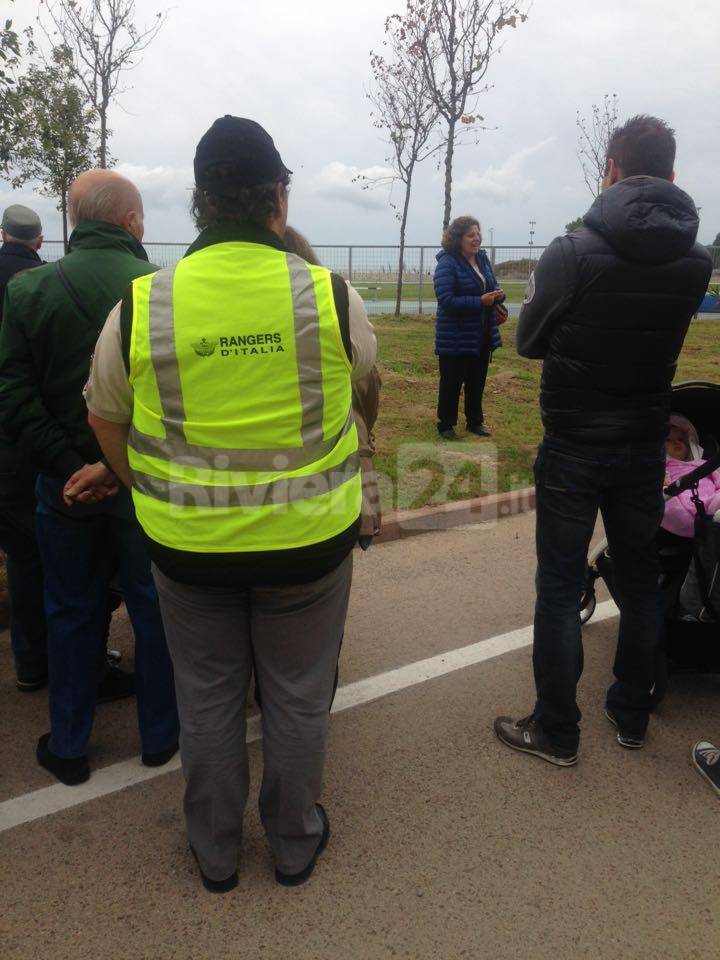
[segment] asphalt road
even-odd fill
[[[15,692],[6,634],[0,641],[0,955],[5,960],[84,960],[88,958],[327,960],[414,958],[425,960],[683,960],[720,957],[720,868],[718,864],[718,801],[690,765],[690,745],[701,737],[720,737],[720,678],[686,677],[676,681],[653,721],[645,750],[623,752],[602,712],[603,692],[610,676],[616,619],[612,616],[586,627],[586,671],[579,696],[584,715],[581,761],[567,770],[510,752],[495,740],[490,725],[495,714],[530,711],[532,690],[529,638],[533,599],[532,514],[484,526],[431,534],[373,548],[359,559],[343,654],[339,711],[332,720],[324,799],[332,823],[333,837],[310,882],[297,890],[277,887],[256,810],[260,744],[251,745],[254,786],[247,812],[240,885],[226,897],[211,896],[201,888],[183,831],[180,771],[174,770],[142,782],[132,702],[99,707],[92,744],[90,786],[104,783],[105,795],[78,803],[72,788],[52,790],[52,778],[34,764],[34,742],[47,728],[45,695]],[[121,613],[114,624],[114,642],[131,658],[128,625]],[[6,829],[11,814],[28,821]],[[57,811],[42,817],[51,798]]]

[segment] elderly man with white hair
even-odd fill
[[[90,775],[87,751],[94,716],[98,663],[106,627],[108,586],[117,570],[134,632],[139,727],[143,763],[154,766],[167,762],[177,750],[178,724],[172,671],[148,558],[129,494],[119,488],[88,425],[83,391],[98,334],[108,314],[132,280],[154,271],[141,244],[144,230],[142,199],[133,183],[113,171],[93,170],[81,174],[69,190],[69,212],[73,227],[68,254],[57,263],[41,266],[12,281],[8,289],[0,338],[0,421],[12,440],[39,470],[37,530],[44,571],[48,643],[50,731],[39,739],[37,761],[62,782],[71,785],[86,781]]]

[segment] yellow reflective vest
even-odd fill
[[[209,553],[283,550],[320,543],[345,531],[359,516],[361,500],[358,441],[351,405],[350,365],[341,336],[329,271],[265,244],[232,241],[201,248],[172,267],[133,281],[133,311],[129,358],[134,404],[128,450],[137,518],[150,539],[176,550]]]

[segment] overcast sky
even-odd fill
[[[197,140],[217,116],[229,113],[256,119],[270,131],[286,164],[294,171],[289,220],[315,243],[396,243],[398,228],[385,190],[365,191],[351,181],[356,173],[383,166],[387,152],[368,116],[369,51],[382,43],[385,16],[403,10],[404,0],[274,0],[270,4],[237,0],[167,0],[171,9],[165,27],[125,82],[127,89],[111,111],[112,149],[120,170],[135,180],[145,196],[147,241],[188,241],[195,235],[187,210],[192,179],[192,159]],[[607,92],[619,94],[621,118],[642,112],[658,115],[675,127],[678,142],[677,181],[702,209],[699,240],[710,243],[720,229],[718,159],[720,152],[718,37],[720,33],[719,0],[580,0],[535,0],[527,24],[505,32],[505,47],[491,66],[488,79],[495,85],[478,106],[491,129],[481,133],[478,144],[461,147],[456,155],[453,215],[469,213],[480,218],[486,244],[492,227],[496,244],[526,244],[529,219],[537,221],[535,243],[548,242],[592,202],[577,161],[576,110],[586,111]],[[444,203],[442,173],[429,160],[419,172],[413,194],[408,234],[410,243],[437,244]],[[27,189],[13,192],[4,185],[0,203],[23,202],[40,211],[48,240],[62,235],[54,204]],[[30,22],[38,0],[0,0],[0,11],[21,27]],[[136,0],[138,24],[149,21],[164,2]]]

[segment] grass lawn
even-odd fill
[[[383,379],[380,414],[376,430],[378,450],[376,462],[380,475],[384,510],[407,509],[531,486],[533,457],[542,432],[538,402],[541,362],[521,359],[514,350],[515,321],[508,321],[502,328],[504,347],[495,354],[489,373],[484,402],[485,417],[494,434],[490,441],[469,435],[462,443],[447,443],[437,439],[435,412],[437,397],[437,360],[433,353],[434,317],[384,315],[373,318],[378,340],[378,363]],[[677,380],[701,379],[720,383],[720,321],[706,320],[692,323],[680,360]]]
[[[396,296],[396,287],[395,282],[364,280],[354,280],[353,285],[364,300],[381,300],[394,301]],[[506,294],[508,303],[521,303],[527,284],[510,282],[506,284],[499,283]],[[420,286],[418,282],[408,282],[403,284],[402,296],[403,300],[418,300]],[[431,277],[427,279],[423,284],[423,300],[434,301],[435,295]]]

